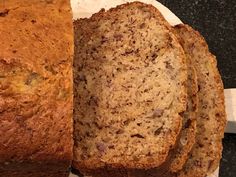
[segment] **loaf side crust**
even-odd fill
[[[72,15],[69,0],[52,0],[48,1],[30,0],[10,0],[0,2],[0,22],[1,26],[0,31],[0,84],[0,132],[1,136],[0,141],[0,171],[30,171],[66,171],[71,164],[73,143],[72,137],[73,133],[72,116],[73,103],[72,88],[73,31],[72,22]]]
[[[224,89],[222,81],[219,72],[217,68],[217,64],[216,57],[210,53],[206,42],[202,36],[196,31],[187,25],[179,25],[174,28],[181,38],[181,43],[186,53],[188,53],[191,57],[193,65],[196,69],[197,76],[198,80],[198,93],[199,101],[197,117],[197,125],[196,142],[184,167],[177,175],[183,177],[191,176],[198,177],[204,177],[213,173],[219,165],[222,153],[222,139],[224,135],[224,130],[226,123],[226,117],[224,99]]]

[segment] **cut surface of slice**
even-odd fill
[[[197,116],[197,124],[196,141],[191,152],[189,157],[184,167],[177,175],[181,177],[203,177],[209,175],[215,171],[219,164],[221,158],[222,148],[222,139],[224,134],[224,130],[226,122],[226,116],[224,102],[223,86],[221,78],[217,68],[217,64],[215,56],[210,53],[206,42],[202,36],[196,31],[190,27],[186,25],[179,25],[174,28],[181,39],[180,41],[186,53],[191,57],[193,65],[196,69],[197,76],[198,80],[198,94],[199,102]]]
[[[187,75],[187,69],[185,56],[184,52],[175,35],[171,32],[171,28],[154,6],[136,2],[122,5],[108,11],[103,10],[88,19],[80,19],[74,22],[75,40],[74,81],[74,133],[75,141],[73,166],[78,169],[87,171],[105,167],[144,169],[158,167],[166,161],[169,151],[175,146],[177,138],[182,127],[182,114],[186,109],[186,101],[187,93],[186,89]]]

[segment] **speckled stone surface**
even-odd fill
[[[197,30],[200,31],[207,41],[209,45],[210,51],[217,56],[218,62],[218,66],[223,79],[225,88],[236,88],[236,0],[158,0],[176,14],[183,22],[189,24]]]
[[[197,30],[204,36],[208,43],[209,47],[213,54],[217,56],[218,63],[218,67],[222,76],[225,88],[236,88],[236,0],[158,0],[176,14],[183,22],[189,24]],[[223,143],[224,147],[220,170],[220,177],[236,177],[236,135],[230,134],[226,134]]]
[[[225,134],[225,137],[223,141],[224,148],[223,151],[223,156],[221,161],[220,176],[221,177],[236,177],[236,134]]]

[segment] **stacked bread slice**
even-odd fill
[[[135,2],[121,5],[107,11],[102,10],[90,18],[75,20],[74,25],[75,55],[74,62],[74,154],[73,166],[85,175],[105,177],[117,176],[121,177],[182,176],[196,176],[203,177],[213,172],[219,164],[222,148],[222,141],[226,118],[224,107],[223,85],[217,68],[215,58],[209,51],[205,40],[195,31],[187,25],[183,25],[172,28],[156,8],[150,5]]]
[[[175,30],[180,39],[180,42],[187,55],[189,55],[196,70],[197,75],[198,87],[198,95],[199,101],[197,115],[197,130],[195,138],[195,143],[189,155],[189,157],[183,169],[179,172],[178,176],[193,176],[193,174],[198,177],[205,176],[211,174],[218,166],[221,158],[222,146],[222,139],[224,134],[224,130],[226,122],[226,115],[225,111],[224,102],[223,86],[220,75],[217,68],[217,64],[215,56],[210,53],[206,42],[202,36],[197,32],[187,25],[180,25],[175,27]]]

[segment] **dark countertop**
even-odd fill
[[[236,88],[236,0],[158,0],[176,14],[183,22],[188,24],[197,30],[204,36],[208,43],[209,47],[213,54],[217,55],[218,65],[219,69],[223,79],[225,88]]]
[[[225,134],[225,137],[223,141],[223,145],[224,147],[223,152],[223,156],[221,162],[220,173],[220,177],[236,177],[236,134]]]
[[[236,0],[170,0],[158,0],[176,14],[183,22],[188,24],[197,30],[204,36],[208,43],[209,47],[213,54],[217,56],[218,63],[218,67],[222,76],[225,88],[236,88]],[[223,157],[221,161],[220,173],[220,177],[236,177],[236,135],[230,134],[225,134],[225,137],[223,141],[224,148],[223,151]]]

